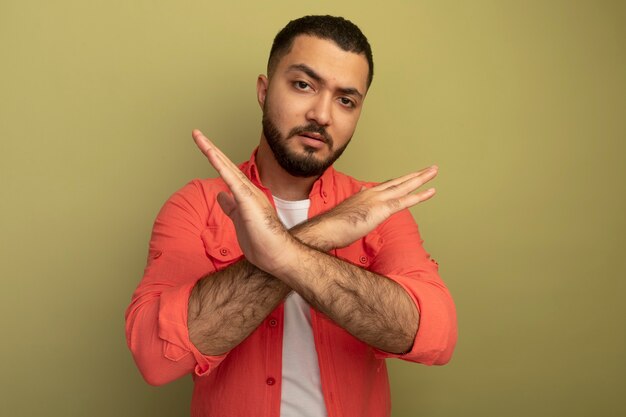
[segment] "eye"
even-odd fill
[[[295,87],[300,90],[306,90],[310,87],[308,83],[303,81],[296,81],[294,84]]]
[[[350,99],[346,97],[340,97],[340,99],[339,100],[342,105],[349,107],[355,107],[355,103]]]

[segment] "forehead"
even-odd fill
[[[362,92],[366,92],[369,68],[367,60],[364,55],[343,50],[332,41],[306,35],[300,35],[294,39],[291,49],[280,61],[277,66],[276,71],[280,73],[288,72],[292,66],[303,64],[311,68],[327,82],[335,83],[340,87],[353,87]]]

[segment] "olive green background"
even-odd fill
[[[625,239],[626,187],[626,6],[622,1],[336,1],[300,2],[120,1],[36,1],[0,0],[0,273],[1,279],[0,416],[188,416],[192,381],[187,377],[163,387],[150,387],[141,378],[125,345],[123,315],[133,290],[141,277],[153,218],[166,198],[192,178],[216,175],[191,142],[190,129],[200,127],[237,161],[247,159],[260,133],[260,113],[255,96],[255,79],[263,71],[273,36],[289,20],[311,12],[344,15],[360,25],[373,45],[376,71],[356,135],[337,167],[359,178],[381,181],[436,162],[440,167],[437,197],[413,210],[430,253],[440,262],[440,271],[455,298],[459,317],[459,340],[453,361],[443,368],[389,361],[395,416],[622,416],[626,411]]]

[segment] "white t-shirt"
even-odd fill
[[[321,388],[321,383],[318,360],[311,323],[310,306],[300,295],[292,291],[285,300],[282,366],[282,383],[280,417],[326,417],[327,413]],[[277,213],[280,220],[288,229],[307,220],[311,200],[287,201],[274,197]]]

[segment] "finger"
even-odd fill
[[[205,155],[207,158],[212,159],[211,154],[213,154],[221,160],[219,161],[210,161],[211,163],[216,162],[220,165],[222,164],[231,169],[238,169],[235,164],[230,161],[222,151],[214,144],[198,129],[194,129],[192,132],[192,136],[196,144]]]
[[[196,144],[205,155],[211,164],[217,171],[231,189],[245,185],[245,188],[250,189],[251,184],[247,178],[235,164],[200,131],[196,129],[192,130],[192,136]]]
[[[210,149],[214,146],[210,140],[204,136],[200,130],[196,129],[195,129],[193,130],[192,131],[192,137],[194,141],[203,154],[207,155],[209,149]]]
[[[207,158],[211,164],[218,172],[225,167],[222,159],[218,157],[219,153],[219,149],[205,136],[204,136],[200,130],[194,129],[192,132],[192,136],[195,142],[198,147]]]
[[[217,196],[217,200],[224,213],[230,217],[232,213],[235,209],[237,205],[233,197],[225,192],[220,192]]]
[[[396,186],[420,175],[431,169],[437,169],[437,165],[433,165],[433,166],[425,168],[419,171],[413,172],[397,178],[384,182],[373,188],[376,188],[380,190],[384,190],[390,187]]]
[[[428,200],[434,196],[436,192],[435,188],[430,188],[426,190],[415,194],[410,194],[400,199],[399,210],[411,207],[417,204]]]
[[[387,187],[382,195],[388,198],[397,198],[411,193],[423,185],[437,176],[438,172],[437,167],[431,167],[421,172],[422,173],[418,175],[407,179],[403,182]]]
[[[220,149],[216,149],[217,158],[221,159],[222,163],[238,177],[242,182],[247,184],[252,185],[252,183],[234,162],[227,157]]]

